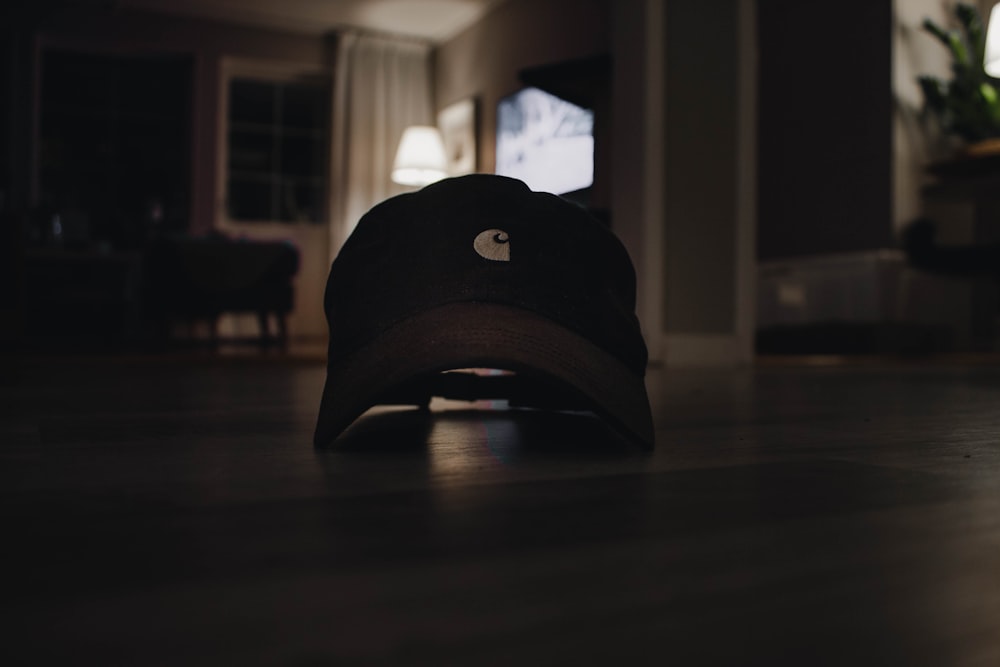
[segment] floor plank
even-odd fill
[[[590,415],[498,410],[441,401],[433,414],[386,409],[363,419],[335,448],[315,450],[310,443],[325,369],[310,359],[54,357],[6,360],[0,374],[0,518],[4,527],[3,664],[255,665],[382,664],[1000,664],[1000,367],[978,363],[768,364],[738,371],[651,369],[649,380],[659,443],[652,455],[636,451]]]

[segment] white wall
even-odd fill
[[[664,193],[662,204],[662,331],[661,358],[670,366],[749,364],[753,356],[756,221],[756,6],[754,0],[672,0],[661,20],[663,108],[658,117],[666,129],[663,139],[663,176],[657,185]],[[708,42],[713,48],[695,60],[689,55]]]

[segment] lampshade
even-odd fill
[[[447,162],[442,138],[438,129],[431,126],[411,126],[404,131],[395,157],[392,174],[392,180],[402,185],[423,186],[445,178],[447,174]]]
[[[1000,77],[1000,3],[994,5],[991,11],[987,30],[985,47],[984,68],[987,74],[993,77]]]

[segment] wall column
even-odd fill
[[[673,366],[731,366],[750,362],[753,358],[756,270],[756,0],[719,0],[708,4],[700,0],[636,0],[615,5],[615,48],[614,227],[632,255],[639,277],[639,313],[652,359]]]

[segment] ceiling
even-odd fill
[[[506,0],[118,0],[117,5],[121,7],[150,10],[162,13],[212,19],[311,34],[319,34],[347,26],[414,37],[439,42],[447,40],[475,22],[490,9]]]

